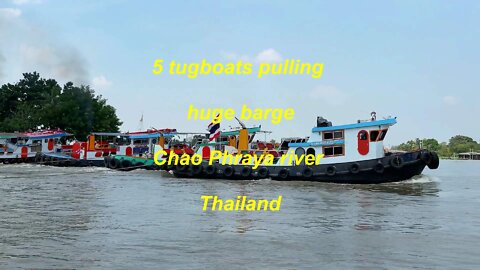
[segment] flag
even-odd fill
[[[211,141],[219,137],[220,135],[220,123],[218,122],[219,123],[214,123],[214,121],[217,122],[217,120],[219,116],[219,114],[217,114],[217,115],[212,122],[208,126],[208,130],[210,134],[209,135],[209,141]]]

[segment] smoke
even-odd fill
[[[86,67],[86,62],[79,52],[74,48],[65,46],[61,47],[50,45],[37,46],[29,44],[23,44],[20,48],[20,54],[22,57],[24,67],[31,66],[41,74],[47,74],[53,76],[53,78],[60,80],[69,81],[80,84],[88,84],[88,73]]]
[[[10,72],[17,72],[19,73],[37,71],[44,77],[50,77],[62,82],[72,81],[77,84],[89,84],[89,76],[87,66],[87,62],[78,49],[57,39],[51,30],[44,29],[37,23],[31,22],[21,16],[21,11],[17,9],[7,11],[0,9],[0,38],[2,41],[0,45],[0,78],[7,75],[7,66]],[[21,74],[13,74],[17,77]]]

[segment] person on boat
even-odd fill
[[[372,111],[374,112],[371,112],[371,121],[376,121],[376,112]]]

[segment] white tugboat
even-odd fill
[[[269,178],[277,180],[298,180],[343,183],[357,183],[361,184],[389,182],[406,180],[422,173],[426,165],[431,169],[437,169],[439,165],[439,159],[437,153],[424,150],[400,153],[394,153],[385,150],[383,142],[390,127],[397,123],[396,118],[389,118],[382,120],[377,120],[374,112],[371,119],[351,124],[334,126],[324,118],[318,116],[316,127],[312,128],[310,136],[305,138],[284,139],[278,149],[265,149],[251,148],[253,135],[244,126],[237,133],[228,134],[228,139],[222,138],[222,135],[214,142],[199,146],[197,153],[204,153],[204,160],[200,166],[177,166],[174,171],[175,175],[183,177],[196,177],[242,179],[252,179]],[[244,164],[240,161],[234,163],[217,160],[211,164],[205,160],[210,149],[227,149],[239,153],[253,153],[257,155],[273,153],[275,157],[272,164],[261,164],[257,167],[252,164]],[[281,156],[293,153],[297,156],[308,155],[322,155],[319,164],[307,165],[305,159],[295,163],[295,159],[281,158]]]

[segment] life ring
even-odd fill
[[[278,177],[283,180],[287,179],[289,175],[289,171],[288,170],[284,168],[285,169],[281,169],[278,174]]]
[[[105,157],[104,158],[104,163],[105,167],[109,168],[110,161],[111,157],[107,156]]]
[[[215,166],[211,165],[208,165],[205,170],[206,174],[210,176],[212,176],[216,173],[216,169]]]
[[[251,175],[252,169],[250,166],[246,166],[242,168],[241,172],[241,176],[245,178],[249,177]]]
[[[429,164],[427,164],[428,168],[431,169],[437,169],[439,166],[439,158],[437,153],[435,152],[431,152],[431,160]]]
[[[381,163],[377,163],[374,167],[375,172],[381,174],[383,173],[385,168],[383,164]]]
[[[329,176],[334,176],[336,173],[336,167],[334,166],[328,166],[326,169],[326,174]]]
[[[50,164],[50,161],[52,161],[52,158],[48,156],[44,156],[46,157],[43,159],[45,164],[48,165]]]
[[[398,156],[394,156],[390,161],[390,164],[393,168],[398,169],[402,168],[404,164],[403,158],[402,157],[397,155]]]
[[[202,171],[203,167],[198,165],[191,165],[191,171],[193,175],[199,175]]]
[[[427,165],[431,163],[432,157],[432,155],[430,154],[431,153],[426,151],[422,153],[421,156],[421,160],[423,160]]]
[[[109,162],[110,168],[115,169],[119,168],[120,164],[119,160],[115,159],[117,158],[112,158]]]
[[[262,167],[258,170],[257,175],[258,177],[264,179],[262,178],[267,178],[269,173],[268,169],[266,167]]]
[[[360,166],[359,164],[355,162],[355,163],[352,164],[349,169],[350,173],[355,174],[359,172],[360,170]]]
[[[305,168],[302,172],[302,176],[306,178],[311,178],[313,175],[313,169],[309,167]]]
[[[227,166],[224,170],[223,172],[226,178],[227,177],[229,178],[233,176],[235,171],[233,167],[231,166]]]

